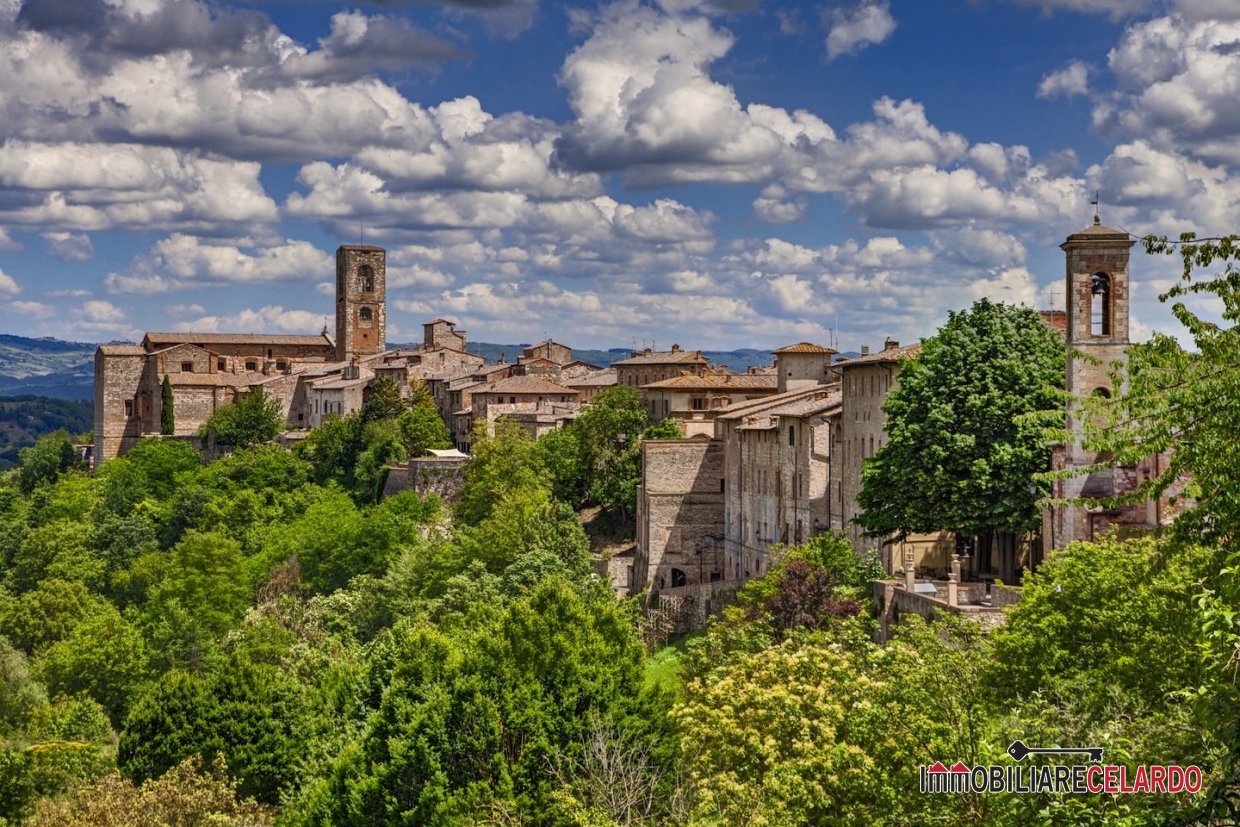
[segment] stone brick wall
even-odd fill
[[[708,439],[650,440],[642,442],[643,484],[638,493],[638,534],[634,565],[634,589],[648,588],[653,591],[723,579],[723,495],[724,457],[721,443]]]
[[[455,459],[416,458],[390,467],[383,494],[384,498],[401,491],[414,490],[421,498],[433,493],[447,504],[459,502],[464,483],[464,470],[467,460]]]
[[[373,355],[383,352],[386,346],[386,264],[385,251],[378,247],[345,245],[338,248],[336,259],[336,355],[337,361],[345,361],[355,355]],[[369,267],[373,278],[373,290],[366,290],[362,272],[362,267]],[[365,313],[371,314],[368,322],[364,317]]]
[[[139,394],[146,371],[146,355],[106,355],[100,348],[95,357],[94,410],[94,444],[92,460],[96,467],[104,461],[127,451],[141,438],[142,428]]]

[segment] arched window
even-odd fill
[[[374,272],[370,265],[362,265],[359,269],[359,279],[360,291],[364,293],[370,293],[374,292]]]
[[[373,316],[371,308],[367,307],[362,307],[359,311],[359,320],[363,326],[368,326],[371,324]]]
[[[1111,335],[1111,281],[1108,274],[1099,272],[1092,275],[1091,290],[1091,335],[1106,337]]]
[[[672,588],[682,587],[687,585],[687,577],[684,571],[674,567],[671,571],[671,578]]]
[[[1097,387],[1092,393],[1093,396],[1098,397],[1109,399],[1112,397],[1110,390],[1104,387]]]

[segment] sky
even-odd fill
[[[388,342],[418,341],[423,321],[446,316],[479,341],[530,342],[550,336],[576,347],[768,348],[806,340],[847,350],[921,338],[980,297],[1047,308],[1063,306],[1063,238],[1091,224],[1096,192],[1103,223],[1138,235],[1240,232],[1240,3],[1235,0],[876,0],[784,4],[765,0],[663,0],[568,4],[536,0],[380,0],[345,5],[327,0],[0,0],[0,332],[85,341],[137,340],[145,330],[314,333],[333,323],[334,250],[339,244],[375,243],[388,249]],[[1137,247],[1132,267],[1133,338],[1180,329],[1158,296],[1179,278],[1174,259],[1148,257]]]

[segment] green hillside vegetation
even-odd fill
[[[93,406],[91,402],[62,400],[35,396],[24,395],[20,396],[0,396],[0,470],[9,470],[17,465],[20,449],[34,445],[40,436],[59,430],[64,430],[73,435],[83,435],[93,428]]]

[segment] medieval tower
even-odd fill
[[[1068,237],[1061,247],[1066,257],[1066,386],[1072,397],[1078,400],[1090,396],[1109,398],[1123,390],[1115,387],[1110,374],[1125,363],[1129,344],[1130,284],[1129,271],[1130,251],[1135,242],[1128,233],[1105,227],[1096,214],[1093,225]],[[1079,403],[1069,402],[1068,416],[1069,442],[1054,449],[1053,467],[1057,470],[1078,470],[1078,474],[1055,481],[1055,498],[1066,500],[1087,500],[1047,510],[1043,529],[1045,551],[1063,547],[1075,540],[1092,540],[1116,526],[1123,529],[1152,528],[1161,520],[1156,504],[1113,506],[1101,501],[1135,491],[1140,482],[1157,469],[1158,456],[1136,466],[1108,466],[1109,458],[1081,445],[1082,426]]]
[[[345,361],[355,356],[368,356],[382,353],[385,349],[386,327],[386,265],[384,249],[379,247],[346,245],[338,248],[336,255],[336,360]]]

